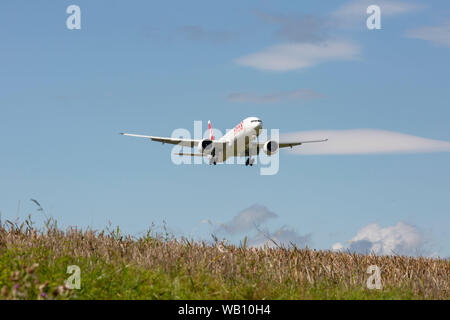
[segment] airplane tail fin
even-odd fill
[[[211,141],[215,140],[214,139],[212,128],[211,123],[211,121],[208,121],[208,125],[210,136]]]

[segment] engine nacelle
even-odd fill
[[[208,139],[202,139],[198,144],[197,148],[200,153],[204,153],[208,154],[212,151],[213,147],[213,144],[212,140]]]
[[[270,156],[278,152],[279,146],[278,142],[277,142],[273,140],[269,140],[264,144],[263,149],[266,154]]]

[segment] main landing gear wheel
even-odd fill
[[[213,157],[210,157],[209,160],[209,165],[216,165],[217,163],[217,158]]]
[[[248,166],[248,165],[253,166],[254,162],[254,159],[250,158],[247,158],[246,161],[245,165]]]

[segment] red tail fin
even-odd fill
[[[210,134],[210,138],[212,142],[214,139],[213,133],[211,125],[211,121],[208,121],[208,126]]]

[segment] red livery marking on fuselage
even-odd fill
[[[240,121],[242,122],[238,124],[234,129],[234,135],[235,135],[239,132],[243,130],[243,121]]]

